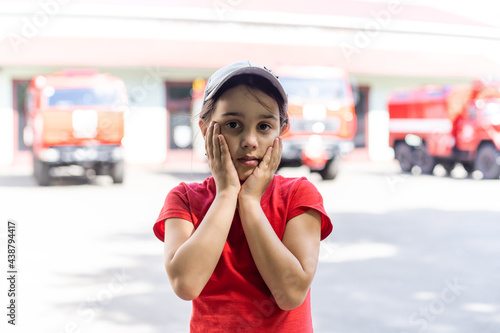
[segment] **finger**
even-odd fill
[[[224,164],[226,171],[231,172],[233,172],[230,170],[234,170],[235,173],[236,171],[235,166],[230,152],[229,147],[225,138],[222,134],[219,134],[218,137],[220,142],[221,156],[221,163]]]
[[[220,152],[221,160],[223,163],[227,163],[228,161],[231,162],[229,149],[225,140],[225,137],[221,134],[219,134],[218,137],[220,148]]]
[[[272,161],[273,147],[268,147],[264,156],[261,163],[263,167],[270,167]]]
[[[277,147],[276,152],[276,157],[274,161],[275,161],[274,170],[275,172],[278,168],[281,160],[281,158],[283,147],[282,138],[280,137],[278,137]]]
[[[215,159],[220,161],[221,157],[220,152],[220,142],[218,136],[219,138],[220,132],[220,126],[219,124],[215,122],[213,128],[213,133],[212,140],[214,159]]]
[[[209,138],[208,140],[209,136],[210,126],[212,125],[209,125],[206,132],[204,136],[205,144],[205,154],[209,159]]]
[[[281,146],[281,142],[279,137],[278,136],[275,140],[274,138],[273,149],[273,153],[271,157],[271,164],[270,166],[274,173],[277,170],[281,159],[281,150],[282,150]]]
[[[276,171],[280,161],[281,153],[281,147],[280,138],[278,137],[274,139],[273,145],[273,149],[271,157],[270,166],[273,171]]]
[[[212,121],[208,127],[207,133],[205,137],[205,151],[206,149],[208,159],[211,160],[213,157],[213,139],[212,141],[213,133],[213,128],[214,122],[213,123]]]

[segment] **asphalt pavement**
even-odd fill
[[[316,333],[410,333],[414,332],[453,333],[465,332],[500,333],[500,241],[500,207],[499,200],[500,180],[479,180],[467,177],[459,168],[450,177],[439,174],[432,176],[401,174],[395,162],[352,161],[343,163],[337,180],[326,181],[302,168],[279,170],[285,176],[307,176],[323,194],[326,210],[334,222],[335,230],[322,244],[318,269],[312,287],[313,320]],[[0,172],[0,216],[3,226],[0,232],[2,256],[7,264],[8,219],[16,221],[16,256],[18,270],[16,279],[16,326],[7,324],[9,310],[4,306],[2,326],[10,332],[108,332],[175,333],[188,332],[191,304],[177,298],[171,290],[163,265],[163,244],[153,236],[152,227],[169,189],[183,181],[200,181],[207,176],[206,168],[195,166],[175,170],[164,166],[128,166],[124,185],[115,185],[106,177],[98,177],[90,181],[82,179],[60,179],[51,187],[38,187],[27,168]],[[3,278],[0,284],[3,304],[8,304],[9,281]]]

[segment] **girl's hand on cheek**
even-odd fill
[[[274,141],[273,146],[268,148],[262,160],[258,166],[242,185],[239,196],[241,198],[245,197],[261,201],[260,200],[262,196],[271,182],[275,173],[277,170],[280,163],[282,148],[282,141],[280,137],[276,137]]]
[[[212,122],[207,131],[205,139],[205,145],[209,167],[215,180],[217,193],[220,193],[227,190],[234,190],[237,194],[241,188],[238,175],[231,158],[231,155],[227,144],[224,137],[220,132],[220,125],[215,122]]]

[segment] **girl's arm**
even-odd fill
[[[303,303],[315,274],[319,255],[321,224],[321,217],[319,212],[312,210],[295,217],[288,221],[284,232],[283,241],[280,240],[271,226],[260,205],[260,201],[254,200],[243,200],[239,200],[239,211],[243,227],[253,258],[260,273],[275,299],[279,307],[284,310],[290,310],[299,306]]]
[[[170,281],[175,293],[181,298],[187,300],[195,299],[202,291],[212,274],[219,260],[226,241],[236,208],[240,184],[236,170],[232,162],[229,150],[224,138],[220,133],[220,126],[213,121],[205,133],[205,146],[209,164],[216,186],[216,195],[214,200],[202,221],[196,230],[191,222],[181,219],[166,219],[165,224],[165,265]]]
[[[198,228],[194,229],[193,223],[182,219],[171,218],[165,221],[164,255],[166,271],[174,291],[181,299],[190,300],[197,298],[202,291],[212,274],[219,260],[227,238],[236,207],[237,193],[228,193],[218,194]]]
[[[316,270],[319,253],[321,226],[321,217],[319,212],[312,210],[295,217],[288,221],[284,231],[283,242],[279,239],[266,217],[260,204],[261,197],[270,183],[280,161],[282,146],[281,138],[276,138],[272,148],[268,149],[262,161],[242,186],[239,196],[238,206],[243,228],[254,260],[258,269],[266,284],[272,293],[279,307],[284,310],[294,309],[303,303],[308,291]]]

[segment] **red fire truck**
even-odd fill
[[[399,161],[402,171],[407,172],[411,171],[414,166],[418,166],[423,174],[431,174],[435,166],[440,163],[449,173],[458,162],[470,173],[476,170],[480,171],[485,179],[497,179],[500,175],[500,82],[488,82],[477,80],[469,85],[437,86],[426,86],[419,89],[394,92],[390,97],[388,103],[388,109],[390,117],[389,129],[390,133],[390,146],[394,148],[395,158]]]
[[[290,124],[290,129],[283,136],[283,149],[280,167],[294,167],[307,166],[311,171],[320,173],[321,177],[326,180],[333,179],[337,176],[339,164],[342,155],[349,153],[354,147],[353,138],[356,131],[356,119],[353,95],[349,79],[347,73],[341,69],[329,67],[281,67],[274,71],[278,76],[288,95],[288,109]],[[198,114],[201,109],[201,103],[205,82],[201,79],[197,79],[193,84],[193,102],[192,106],[193,114]],[[194,145],[195,150],[203,151],[203,144],[199,142]]]
[[[124,83],[121,79],[92,70],[67,70],[49,75],[38,75],[33,78],[27,90],[26,105],[28,124],[24,132],[25,143],[32,147],[35,178],[40,185],[45,186],[50,184],[55,168],[77,166],[85,174],[110,175],[115,183],[122,183],[124,175],[124,162],[121,141],[124,134],[124,112],[128,107],[126,88]]]
[[[280,67],[276,72],[288,95],[288,110],[290,121],[290,130],[283,135],[283,150],[281,160],[281,166],[297,167],[303,165],[307,166],[311,172],[318,172],[324,180],[334,179],[337,175],[341,157],[354,149],[353,139],[356,131],[356,119],[353,95],[348,74],[342,69],[330,67]]]

